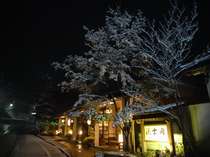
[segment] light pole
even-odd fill
[[[38,128],[36,116],[37,116],[37,106],[41,106],[39,105],[34,105],[32,110],[31,114],[33,118],[33,123],[36,130],[36,132],[37,130],[39,134],[39,128]]]

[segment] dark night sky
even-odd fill
[[[109,7],[115,6],[116,3],[120,3],[120,0],[58,0],[29,0],[21,1],[13,0],[1,4],[1,26],[4,26],[1,30],[2,45],[1,52],[0,62],[1,78],[12,83],[17,97],[23,98],[27,96],[31,96],[33,89],[40,85],[42,76],[50,69],[50,63],[53,61],[62,59],[66,55],[71,53],[82,52],[84,49],[84,43],[83,38],[84,32],[81,26],[86,25],[92,28],[100,26],[104,21],[104,17],[106,9]],[[131,11],[135,11],[137,9],[141,9],[147,17],[158,17],[167,10],[168,0],[121,0],[121,5],[127,8]],[[198,0],[200,30],[196,37],[194,46],[197,52],[205,46],[210,40],[210,7],[209,0]],[[186,5],[190,4],[192,0],[178,0]]]

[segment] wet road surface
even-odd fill
[[[14,149],[11,157],[66,157],[66,155],[64,154],[58,149],[54,146],[50,144],[35,136],[31,135],[24,135],[20,136]]]

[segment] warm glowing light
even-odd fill
[[[165,125],[147,125],[144,127],[145,131],[145,140],[148,141],[155,141],[164,142],[168,142],[168,135],[167,126]]]
[[[88,126],[89,125],[91,125],[91,120],[89,118],[87,121]]]
[[[81,149],[82,147],[82,145],[80,144],[78,144],[78,149]]]
[[[63,123],[66,121],[63,119],[60,121]]]
[[[68,134],[72,135],[73,133],[72,129],[71,128],[68,132]]]
[[[105,113],[110,114],[112,113],[112,109],[106,109]]]
[[[55,134],[56,132],[56,136],[57,135],[61,133],[62,132],[61,128],[60,130],[56,130]]]
[[[118,136],[118,141],[122,146],[123,142],[123,134],[121,132]]]
[[[104,126],[108,126],[108,121],[104,121]]]
[[[115,103],[112,101],[109,102],[110,106],[111,105]]]
[[[67,124],[69,126],[71,126],[71,119],[68,119]]]
[[[79,130],[78,134],[81,135],[83,134],[83,131],[81,130]]]
[[[183,135],[181,134],[174,134],[174,140],[176,144],[183,144]]]
[[[73,123],[75,121],[71,119],[71,123]]]

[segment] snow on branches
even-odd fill
[[[125,11],[115,10],[109,9],[105,18],[105,25],[97,29],[89,29],[86,27],[83,28],[87,31],[85,35],[85,43],[90,49],[81,56],[74,55],[76,56],[69,55],[62,63],[53,63],[56,70],[63,70],[65,79],[60,85],[63,91],[67,91],[70,89],[76,89],[81,92],[80,99],[76,102],[76,106],[86,101],[85,99],[91,100],[109,98],[113,96],[111,93],[116,93],[133,98],[135,98],[139,95],[143,95],[146,99],[150,99],[155,104],[159,104],[157,101],[166,96],[168,97],[176,95],[177,90],[176,90],[175,86],[182,71],[185,70],[190,66],[191,67],[196,64],[195,60],[189,60],[193,38],[198,29],[198,24],[196,19],[198,15],[196,5],[194,6],[193,10],[189,13],[183,8],[179,8],[177,3],[175,1],[171,1],[171,7],[167,15],[157,22],[156,20],[150,21],[144,17],[141,11],[138,11],[134,16]],[[202,58],[196,58],[196,61],[201,61],[207,56],[202,56]],[[99,92],[102,88],[106,93]],[[138,104],[142,106],[143,102]]]
[[[134,57],[131,50],[128,48],[132,46],[133,34],[138,31],[140,33],[145,25],[145,19],[140,12],[135,16],[131,15],[126,12],[123,13],[118,10],[109,10],[106,18],[106,22],[105,26],[100,28],[96,30],[90,30],[86,27],[87,32],[85,36],[86,41],[86,45],[91,49],[82,56],[69,56],[65,59],[63,63],[53,63],[55,68],[63,70],[65,74],[65,80],[60,84],[63,90],[68,90],[68,88],[77,88],[88,93],[91,92],[91,88],[99,84],[106,84],[110,80],[120,83],[124,87],[130,84],[135,82],[135,80],[131,74],[132,70],[131,61]]]
[[[150,65],[144,66],[144,70],[148,72],[151,76],[157,79],[168,82],[168,80],[174,79],[176,75],[181,69],[181,65],[185,64],[188,57],[189,57],[191,50],[192,41],[195,34],[198,30],[198,24],[196,19],[198,15],[196,5],[194,7],[191,14],[187,14],[186,10],[183,8],[179,8],[175,1],[171,1],[171,8],[169,11],[167,16],[164,16],[163,20],[159,22],[154,22],[150,23],[150,27],[147,27],[144,33],[141,44],[139,48],[143,53],[139,53],[140,57],[146,57]]]

